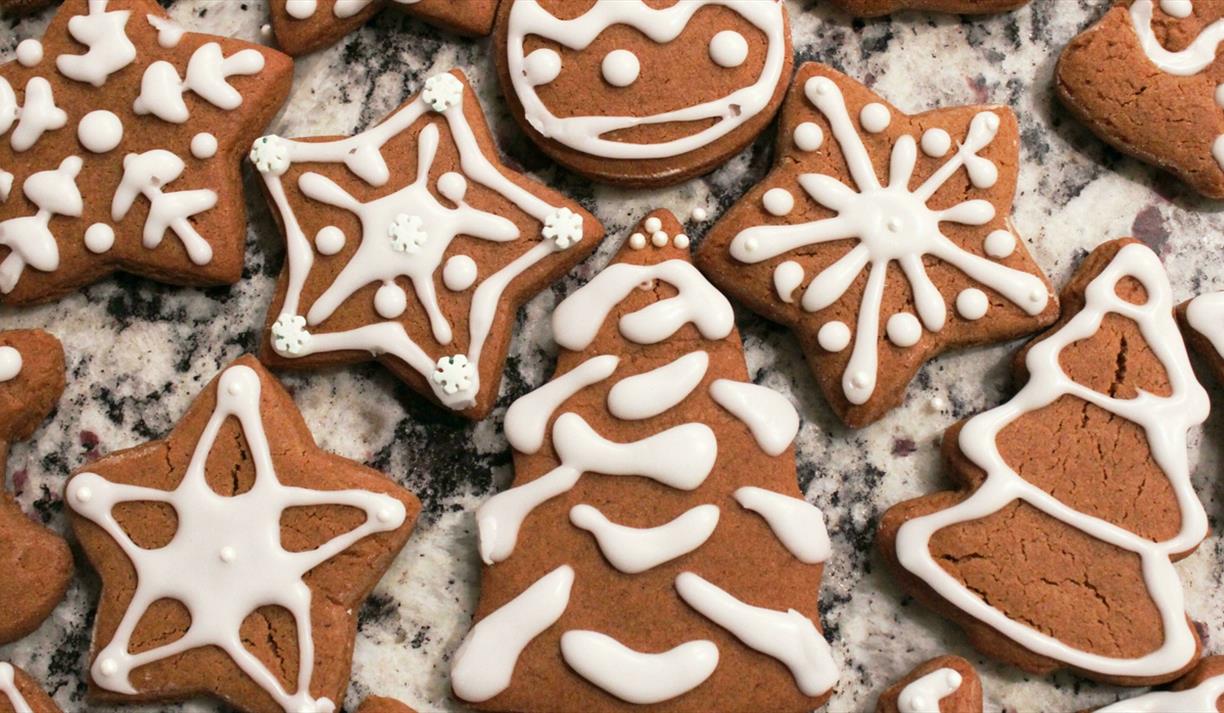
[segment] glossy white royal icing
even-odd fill
[[[0,383],[6,382],[14,379],[19,375],[23,365],[23,359],[20,351],[10,345],[0,346]]]
[[[184,76],[180,77],[176,68],[167,61],[159,60],[147,66],[142,77],[140,94],[133,103],[134,112],[141,115],[152,114],[165,121],[178,124],[185,123],[191,116],[183,96],[190,91],[218,108],[231,111],[240,107],[243,101],[242,94],[226,81],[230,76],[258,74],[264,67],[264,56],[255,49],[243,49],[225,58],[221,45],[215,42],[208,42],[198,47],[191,56]]]
[[[889,264],[897,262],[910,285],[918,315],[926,329],[935,332],[944,328],[948,312],[944,298],[927,274],[922,260],[927,254],[952,265],[976,281],[988,286],[1032,316],[1042,312],[1051,296],[1041,278],[997,263],[961,248],[941,232],[940,222],[973,226],[986,225],[996,217],[995,206],[983,199],[972,199],[938,211],[926,204],[963,166],[973,187],[986,190],[998,180],[997,166],[977,153],[993,143],[1001,122],[997,113],[985,110],[974,117],[958,150],[916,189],[909,186],[918,159],[915,138],[904,134],[893,144],[888,185],[881,184],[870,155],[848,111],[840,88],[829,78],[817,75],[805,82],[805,97],[825,116],[840,147],[857,190],[826,174],[801,173],[797,182],[814,201],[836,213],[835,217],[790,225],[759,225],[742,230],[730,243],[731,257],[743,263],[758,263],[807,246],[847,239],[858,240],[857,246],[813,278],[800,302],[806,312],[816,312],[831,306],[843,296],[865,268],[869,273],[859,309],[852,353],[841,381],[848,402],[863,405],[874,393],[877,380],[881,312]],[[826,350],[839,351],[848,346],[830,333]]]
[[[68,32],[74,39],[89,48],[86,53],[79,55],[63,54],[57,57],[56,66],[61,73],[71,79],[102,87],[108,76],[134,62],[137,55],[136,48],[126,35],[125,28],[130,16],[130,10],[107,11],[107,0],[88,0],[88,14],[73,16],[68,23]]]
[[[3,694],[16,713],[33,713],[32,708],[17,688],[15,680],[15,669],[8,662],[0,662],[0,694]]]
[[[640,573],[695,550],[705,543],[715,530],[719,519],[719,507],[709,504],[696,506],[663,525],[647,528],[635,528],[613,523],[594,506],[581,504],[571,508],[569,515],[571,521],[576,527],[591,532],[605,558],[619,571],[631,574]]]
[[[798,432],[800,423],[798,414],[791,402],[783,395],[769,388],[748,382],[740,382],[727,379],[719,379],[710,384],[710,393],[713,400],[745,424],[763,451],[772,456],[781,455],[790,446]]]
[[[645,653],[631,649],[611,637],[598,632],[578,630],[564,632],[559,643],[563,658],[574,671],[595,685],[622,700],[641,705],[660,703],[688,692],[703,683],[715,670],[719,661],[718,647],[709,640],[689,641],[661,653]]]
[[[1030,379],[1011,401],[968,420],[957,441],[966,458],[985,472],[986,479],[971,496],[946,509],[906,521],[896,534],[898,562],[944,599],[1026,649],[1074,667],[1107,676],[1148,677],[1167,675],[1185,667],[1197,654],[1195,637],[1186,623],[1182,585],[1169,555],[1189,551],[1207,535],[1207,518],[1191,484],[1186,449],[1186,430],[1207,418],[1208,397],[1195,378],[1172,312],[1174,306],[1170,287],[1159,258],[1142,244],[1127,244],[1086,288],[1084,308],[1056,332],[1030,347],[1024,359]],[[1135,658],[1112,657],[1077,649],[1005,614],[975,595],[932,558],[928,545],[933,534],[941,529],[990,516],[1017,499],[1040,511],[1114,547],[1134,553],[1142,563],[1143,577],[1152,602],[1160,613],[1165,639],[1159,649]],[[1077,511],[1022,478],[1004,460],[997,446],[998,434],[1017,419],[1066,395],[1074,396],[1144,428],[1154,461],[1168,477],[1180,509],[1181,529],[1173,538],[1157,543],[1104,520]],[[1116,399],[1070,380],[1059,364],[1060,352],[1069,345],[1094,336],[1104,316],[1113,312],[1136,322],[1149,348],[1166,370],[1172,394],[1164,398],[1145,392],[1132,399]],[[1114,292],[1119,280],[1129,277],[1139,281],[1147,292],[1147,303],[1135,306]]]
[[[1193,299],[1186,308],[1186,316],[1187,322],[1192,329],[1207,338],[1218,354],[1224,357],[1224,292],[1215,292],[1201,295]]]
[[[583,153],[606,158],[631,160],[665,158],[691,152],[720,139],[760,113],[769,103],[782,77],[787,51],[784,5],[774,0],[692,0],[657,9],[640,0],[601,0],[577,17],[561,20],[550,13],[536,0],[524,0],[512,6],[507,25],[507,64],[511,83],[528,122],[544,136]],[[665,44],[677,39],[697,12],[707,6],[722,6],[744,18],[763,33],[767,44],[762,70],[755,82],[716,100],[648,116],[593,115],[560,117],[554,114],[539,97],[535,87],[555,79],[560,70],[560,57],[523,54],[526,37],[537,36],[579,52],[586,49],[601,34],[612,25],[626,25],[634,28],[656,43]],[[680,122],[701,122],[713,120],[709,126],[690,135],[658,143],[642,143],[602,138],[608,134],[633,127]],[[739,58],[739,44],[725,37],[709,48],[714,61],[720,64]]]
[[[155,149],[139,154],[128,154],[123,161],[124,173],[112,199],[111,217],[116,222],[124,219],[139,196],[145,197],[149,204],[142,234],[142,245],[149,249],[157,248],[169,229],[178,237],[192,262],[198,265],[209,264],[213,255],[211,246],[196,230],[189,218],[214,207],[218,199],[216,192],[210,189],[196,189],[168,192],[162,189],[183,174],[187,165],[177,154],[163,149]]]
[[[1180,691],[1155,691],[1122,701],[1097,709],[1097,713],[1218,713],[1220,700],[1224,695],[1224,673],[1208,678],[1196,686]]]
[[[57,240],[50,228],[51,219],[55,216],[80,217],[84,208],[83,200],[76,183],[76,178],[82,168],[82,160],[76,156],[68,156],[56,169],[37,172],[26,179],[23,185],[23,193],[39,210],[33,215],[13,218],[0,222],[0,245],[10,248],[10,252],[0,263],[0,293],[8,293],[15,287],[27,265],[42,271],[53,271],[59,267],[59,253]]]
[[[310,18],[317,12],[318,0],[285,0],[285,9],[289,16],[295,19],[302,20]],[[332,15],[336,18],[342,19],[354,16],[376,0],[335,0],[332,6]],[[421,0],[393,0],[396,4],[409,5],[419,2]]]
[[[626,420],[640,420],[657,416],[685,400],[702,381],[709,365],[709,355],[703,351],[694,351],[681,356],[669,363],[654,369],[622,378],[609,391],[607,399],[609,411],[618,418]]]
[[[225,652],[237,666],[289,713],[329,713],[337,709],[334,701],[314,698],[310,692],[315,659],[311,609],[312,591],[302,580],[307,573],[369,535],[398,529],[407,518],[403,503],[389,496],[362,490],[322,491],[284,485],[277,475],[260,408],[261,379],[253,369],[241,365],[228,368],[218,379],[215,410],[204,428],[182,480],[172,491],[116,483],[88,471],[71,478],[65,496],[71,508],[103,529],[125,553],[136,571],[137,588],[112,638],[98,652],[90,672],[95,683],[106,690],[133,695],[140,693],[129,680],[133,670],[191,649],[214,646]],[[277,676],[247,649],[240,635],[241,624],[256,608],[280,605],[294,616],[297,628],[299,670],[295,691],[286,691]],[[357,509],[366,515],[363,524],[311,550],[290,553],[281,547],[281,517],[288,508],[333,505]],[[255,483],[249,491],[230,497],[218,495],[206,481],[205,464],[225,420],[237,418],[255,466]],[[115,518],[115,507],[130,502],[168,503],[178,515],[175,538],[157,550],[144,549],[135,544]],[[130,650],[131,635],[151,604],[163,598],[181,602],[193,616],[187,634],[173,642],[133,654]]]
[[[813,505],[801,499],[756,487],[747,486],[737,489],[734,493],[735,500],[746,509],[760,514],[783,545],[799,561],[808,564],[814,564],[826,562],[831,554],[831,546],[822,512]]]
[[[936,670],[922,676],[906,685],[899,694],[897,704],[899,713],[940,713],[940,701],[956,692],[962,683],[962,675],[954,669],[945,667]]]

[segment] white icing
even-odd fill
[[[60,73],[71,79],[101,87],[109,76],[132,63],[137,57],[136,48],[126,35],[125,28],[130,16],[130,10],[106,11],[107,0],[88,0],[88,14],[73,16],[68,23],[68,31],[73,38],[90,49],[83,55],[60,54],[56,59],[56,65]]]
[[[323,255],[335,255],[341,251],[346,243],[346,238],[344,233],[340,228],[330,225],[322,228],[316,233],[315,240],[315,246],[319,253]]]
[[[818,343],[822,349],[834,353],[842,351],[849,345],[851,338],[851,333],[848,326],[843,322],[835,320],[825,323],[819,330],[817,336]]]
[[[948,132],[941,128],[932,128],[926,130],[922,135],[920,144],[923,152],[928,156],[934,158],[941,158],[945,156],[951,148],[952,144],[952,140]]]
[[[540,48],[530,53],[525,59],[523,69],[524,75],[531,86],[538,86],[550,83],[558,77],[562,68],[562,61],[558,52],[550,48]]]
[[[505,415],[504,430],[510,445],[518,451],[528,454],[536,453],[542,447],[548,424],[556,410],[567,400],[586,387],[604,380],[614,372],[620,359],[612,355],[603,355],[590,358],[582,364],[550,381],[511,404]]]
[[[15,93],[5,78],[0,77],[0,134],[6,133],[16,120],[16,127],[10,135],[10,144],[15,151],[22,152],[32,148],[46,131],[56,130],[65,126],[68,118],[66,112],[56,106],[51,85],[47,80],[41,77],[32,77],[26,82],[24,96],[24,105],[18,107]]]
[[[31,67],[35,66],[41,62],[44,56],[44,52],[42,44],[38,39],[28,38],[19,43],[16,49],[16,57],[19,63],[25,67]]]
[[[384,319],[394,319],[403,314],[407,306],[407,296],[404,290],[394,282],[389,281],[384,283],[377,289],[374,299],[375,311]]]
[[[986,238],[984,242],[983,248],[988,257],[998,259],[1004,259],[1014,253],[1017,245],[1016,237],[1008,230],[1000,230],[992,231]]]
[[[605,56],[601,64],[601,72],[604,79],[607,83],[615,87],[626,87],[632,85],[638,78],[640,71],[640,63],[637,57],[632,51],[618,49],[610,52]]]
[[[555,623],[567,608],[574,579],[574,571],[569,565],[562,565],[541,578],[513,599],[477,623],[469,632],[454,657],[451,668],[451,683],[454,691],[461,699],[472,702],[482,702],[497,695],[509,686],[517,660],[528,643]]]
[[[958,314],[965,319],[972,321],[977,320],[985,316],[989,308],[989,300],[985,293],[976,288],[969,288],[960,292],[956,299],[956,309]]]
[[[1207,518],[1191,484],[1186,449],[1186,429],[1203,422],[1208,412],[1208,397],[1195,378],[1173,316],[1171,288],[1155,253],[1140,244],[1127,244],[1086,288],[1085,307],[1056,332],[1030,347],[1025,360],[1030,379],[1011,401],[968,420],[957,441],[966,458],[985,472],[986,479],[971,496],[946,509],[906,521],[896,536],[898,561],[944,599],[1026,649],[1074,667],[1112,677],[1158,677],[1180,670],[1197,656],[1195,637],[1186,623],[1182,585],[1169,555],[1189,551],[1207,535]],[[1165,639],[1159,649],[1135,658],[1118,658],[1080,650],[1006,615],[970,591],[930,556],[929,543],[933,533],[956,524],[987,518],[1017,499],[1111,546],[1137,554],[1142,564],[1143,577],[1152,602],[1160,613]],[[1169,479],[1180,509],[1181,530],[1171,539],[1155,542],[1101,519],[1077,511],[1022,478],[1005,462],[998,449],[997,436],[1013,421],[1066,395],[1074,396],[1140,426],[1146,432],[1153,459]],[[1070,380],[1059,364],[1060,354],[1068,345],[1094,336],[1106,314],[1114,313],[1135,321],[1148,347],[1163,366],[1173,394],[1164,398],[1144,391],[1136,398],[1116,399]],[[1126,276],[1138,280],[1147,292],[1147,303],[1134,305],[1117,295],[1114,287]]]
[[[644,159],[665,158],[688,153],[715,142],[759,114],[769,103],[780,80],[788,51],[785,34],[785,9],[780,2],[756,0],[695,0],[657,9],[640,0],[596,3],[580,16],[564,20],[556,18],[534,0],[513,4],[507,23],[507,63],[511,84],[529,123],[544,136],[583,153],[613,159]],[[698,10],[707,6],[723,6],[743,17],[766,36],[766,54],[761,73],[755,82],[719,99],[649,116],[595,115],[560,117],[552,113],[537,94],[524,57],[525,38],[534,35],[577,51],[585,50],[606,29],[618,24],[635,28],[660,45],[677,39]],[[602,138],[606,134],[634,127],[679,122],[700,122],[713,119],[713,124],[690,135],[659,143],[639,143]]]
[[[636,250],[640,250],[646,248],[647,240],[644,234],[640,233],[635,233],[630,236],[629,241],[630,247]]]
[[[667,523],[652,528],[635,528],[613,523],[596,508],[584,503],[570,509],[570,520],[574,526],[592,533],[602,553],[611,565],[621,572],[632,574],[643,572],[695,550],[705,543],[714,531],[719,520],[719,507],[709,504],[696,506]]]
[[[685,234],[681,233],[676,235],[673,239],[673,245],[677,248],[683,250],[688,249],[690,244],[690,238]]]
[[[955,153],[914,190],[909,187],[917,159],[917,144],[909,134],[899,137],[892,148],[888,186],[883,185],[877,177],[872,159],[850,117],[840,89],[828,78],[817,76],[806,81],[805,96],[828,120],[858,191],[825,174],[800,174],[799,184],[817,203],[837,213],[835,217],[790,225],[758,225],[741,231],[730,244],[731,257],[746,263],[757,263],[811,245],[854,238],[859,244],[811,280],[800,303],[807,312],[818,312],[839,301],[865,268],[868,275],[857,318],[854,348],[842,378],[843,389],[850,404],[864,404],[876,390],[882,305],[889,265],[896,260],[909,283],[919,318],[927,329],[940,332],[946,322],[947,310],[944,298],[927,274],[922,260],[926,254],[952,265],[974,280],[988,286],[1032,316],[1040,313],[1049,301],[1049,292],[1040,277],[1006,267],[959,247],[939,230],[942,222],[974,226],[985,225],[995,219],[995,207],[984,199],[969,200],[939,211],[928,208],[927,201],[964,166],[975,186],[997,180],[997,168],[986,158],[976,155],[993,141],[1001,124],[997,114],[985,110],[972,118],[967,134]],[[828,350],[841,343],[830,336]]]
[[[762,200],[763,205],[766,211],[775,216],[784,216],[788,214],[793,210],[794,204],[794,196],[784,188],[776,187],[770,189],[764,193]]]
[[[1151,25],[1154,7],[1153,0],[1134,0],[1130,7],[1130,15],[1134,29],[1144,52],[1150,61],[1163,72],[1174,75],[1187,76],[1198,74],[1206,69],[1214,63],[1219,44],[1224,41],[1224,19],[1217,20],[1209,25],[1184,49],[1176,52],[1169,51],[1160,43]]]
[[[656,247],[663,247],[668,244],[669,238],[666,232],[662,231],[657,231],[651,235],[651,243]]]
[[[695,351],[686,354],[667,364],[652,370],[623,378],[612,387],[607,396],[608,410],[617,418],[628,420],[640,420],[660,415],[685,400],[703,379],[709,364],[709,355],[703,351]]]
[[[794,129],[793,139],[795,146],[802,151],[809,152],[817,150],[823,143],[824,138],[823,131],[818,124],[811,122],[802,122]]]
[[[447,260],[443,269],[443,283],[447,289],[456,292],[461,292],[468,289],[476,282],[478,275],[478,267],[476,263],[469,255],[454,255]]]
[[[814,564],[826,562],[831,554],[831,546],[822,512],[817,508],[804,500],[757,487],[741,487],[735,491],[734,496],[737,502],[746,509],[760,514],[786,549],[798,560],[806,564]]]
[[[721,67],[732,68],[742,65],[747,58],[749,49],[746,39],[738,32],[731,30],[724,30],[715,34],[710,40],[709,53],[712,60]]]
[[[1212,346],[1220,356],[1224,358],[1224,292],[1217,292],[1198,296],[1189,303],[1186,310],[1186,319],[1191,328],[1208,339]]]
[[[1160,0],[1160,8],[1167,14],[1173,17],[1181,19],[1188,17],[1193,13],[1193,5],[1191,0]]]
[[[1196,686],[1180,691],[1155,691],[1115,703],[1099,709],[1096,713],[1217,713],[1220,699],[1224,694],[1224,675],[1217,675],[1208,678]]]
[[[830,690],[837,681],[839,670],[828,643],[810,620],[794,609],[784,612],[753,606],[740,600],[692,572],[684,572],[676,577],[675,586],[682,599],[693,608],[735,636],[748,647],[779,660],[790,670],[801,692],[808,696],[818,696]]]
[[[775,269],[773,275],[774,288],[780,300],[788,304],[793,303],[794,299],[794,293],[802,283],[805,277],[805,272],[801,264],[792,260],[788,260],[779,264]]]
[[[150,14],[146,15],[147,22],[158,32],[158,42],[159,46],[166,49],[170,49],[176,47],[181,41],[186,32],[181,26],[168,18]]]
[[[905,686],[898,696],[897,705],[899,713],[940,713],[940,702],[957,691],[962,683],[962,675],[953,668],[940,668],[916,679]]]
[[[9,381],[17,377],[22,369],[23,363],[22,355],[15,347],[7,346],[0,346],[0,383]]]
[[[243,49],[225,58],[221,45],[215,42],[208,42],[198,47],[192,54],[184,77],[180,78],[176,67],[165,60],[156,61],[147,67],[142,77],[140,94],[133,103],[133,111],[139,115],[152,114],[167,122],[182,124],[191,116],[183,95],[191,91],[219,109],[231,111],[241,107],[244,97],[227,81],[230,76],[258,74],[264,67],[264,56],[256,49]]]
[[[108,152],[116,148],[122,140],[124,133],[124,127],[118,116],[107,110],[94,110],[83,116],[78,124],[78,138],[81,144],[89,151],[100,154]]]
[[[210,189],[196,189],[172,192],[166,192],[162,189],[180,177],[185,169],[185,162],[174,153],[161,149],[156,149],[139,154],[128,154],[123,161],[124,173],[112,199],[111,217],[116,222],[124,219],[139,196],[143,196],[150,202],[142,233],[142,245],[149,250],[161,244],[167,230],[172,231],[181,242],[191,261],[198,266],[210,263],[213,255],[211,247],[195,228],[189,218],[214,207],[218,199],[217,193]]]
[[[290,17],[297,19],[305,19],[310,17],[317,11],[317,0],[285,0],[284,6],[287,13]]]
[[[699,206],[692,208],[690,219],[695,222],[703,222],[708,219],[708,214],[705,208]]]
[[[206,132],[202,132],[194,135],[190,143],[190,150],[193,157],[201,160],[211,158],[216,155],[218,148],[218,143],[216,138],[213,134]]]
[[[32,708],[17,688],[15,680],[15,670],[8,662],[0,662],[0,694],[4,695],[16,713],[33,713]]]
[[[781,394],[769,388],[748,382],[742,382],[719,378],[710,385],[710,394],[714,401],[740,420],[747,426],[760,447],[767,455],[780,456],[790,446],[798,432],[800,423],[798,414],[791,402]]]
[[[260,408],[261,377],[247,366],[233,366],[218,378],[216,405],[179,484],[169,491],[112,482],[94,473],[81,473],[70,480],[65,498],[76,512],[100,526],[124,552],[136,571],[137,589],[111,640],[98,651],[90,673],[95,683],[106,690],[132,695],[139,694],[128,678],[135,669],[199,647],[215,647],[227,653],[238,667],[287,711],[326,713],[336,710],[335,702],[310,695],[315,657],[311,605],[313,594],[302,577],[369,535],[394,530],[403,524],[407,515],[403,504],[391,496],[359,490],[321,491],[283,485],[277,475]],[[299,670],[294,692],[286,691],[278,677],[247,649],[239,632],[245,618],[263,606],[281,606],[294,616],[297,629]],[[281,516],[287,508],[338,504],[364,512],[365,522],[310,551],[288,552],[280,546]],[[205,465],[224,421],[237,418],[256,469],[255,484],[248,492],[230,497],[216,494],[206,480]],[[128,502],[168,503],[178,513],[175,538],[157,550],[144,549],[135,544],[114,517],[114,508]],[[180,601],[192,615],[191,626],[183,638],[133,655],[129,640],[150,605],[164,598]]]
[[[622,700],[639,705],[655,704],[677,697],[699,686],[713,673],[719,663],[719,652],[714,642],[703,640],[686,642],[664,652],[648,654],[631,649],[605,634],[592,631],[568,631],[562,635],[560,645],[563,658],[574,671],[595,685]]]
[[[23,194],[39,208],[34,215],[16,217],[0,222],[0,246],[8,247],[11,251],[0,263],[0,293],[9,293],[17,284],[27,265],[41,271],[53,271],[59,267],[59,253],[57,240],[50,228],[51,219],[56,216],[80,217],[85,206],[76,181],[83,162],[78,156],[67,156],[56,169],[37,172],[26,179],[23,185]]]
[[[894,345],[904,348],[914,346],[922,337],[922,325],[914,315],[908,312],[901,312],[891,316],[886,324],[886,333],[889,339]]]
[[[115,239],[114,231],[112,227],[104,223],[92,223],[86,230],[84,236],[84,242],[88,250],[96,254],[101,254],[107,252],[113,247]]]
[[[654,233],[662,230],[662,223],[661,219],[655,216],[651,216],[646,219],[643,224],[644,230],[648,233]]]
[[[885,130],[891,122],[891,114],[887,107],[880,103],[872,102],[863,106],[860,112],[860,122],[864,130],[870,133],[879,133]]]

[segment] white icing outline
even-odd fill
[[[15,678],[15,668],[7,662],[0,662],[0,694],[4,695],[16,713],[33,713],[32,708],[17,688]]]
[[[898,713],[940,713],[941,701],[958,691],[963,681],[961,673],[953,668],[943,667],[922,676],[912,681],[903,688],[897,698]]]
[[[1097,713],[1217,713],[1219,700],[1224,694],[1224,674],[1219,674],[1208,678],[1196,686],[1180,691],[1154,691],[1132,698],[1120,701],[1097,710]]]
[[[645,653],[631,649],[608,635],[596,631],[572,630],[561,635],[560,646],[563,660],[581,677],[617,698],[632,704],[649,705],[663,702],[687,693],[704,683],[719,665],[719,652],[716,644],[707,640],[688,641],[660,653]]]
[[[1196,296],[1186,307],[1186,321],[1191,328],[1206,338],[1219,355],[1224,359],[1224,291]]]

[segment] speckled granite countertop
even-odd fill
[[[593,186],[556,169],[518,133],[499,95],[486,41],[461,41],[393,13],[385,13],[344,43],[299,60],[291,100],[270,131],[286,135],[350,133],[374,122],[416,90],[424,76],[458,66],[473,78],[509,159],[581,200],[605,222],[612,237],[569,280],[531,302],[521,316],[497,412],[483,423],[471,425],[428,406],[375,365],[291,376],[285,379],[323,447],[386,471],[420,496],[425,512],[409,544],[362,612],[348,708],[370,692],[398,697],[424,711],[462,709],[448,696],[447,664],[467,627],[479,582],[472,510],[511,477],[509,451],[499,429],[506,404],[548,378],[555,352],[545,318],[558,300],[602,266],[640,215],[657,205],[684,215],[700,204],[715,217],[767,169],[772,132],[712,175],[666,191],[634,192]],[[1105,0],[1039,0],[1015,13],[973,20],[905,13],[890,20],[858,22],[813,2],[790,2],[797,59],[824,61],[858,77],[906,111],[977,102],[1009,103],[1019,113],[1024,147],[1014,220],[1042,265],[1060,285],[1081,254],[1106,238],[1135,234],[1163,255],[1179,299],[1224,284],[1224,219],[1220,204],[1204,202],[1170,179],[1115,153],[1073,122],[1052,98],[1051,75],[1060,48],[1105,9]],[[840,426],[818,394],[793,336],[743,311],[739,320],[754,376],[794,397],[805,421],[797,443],[801,486],[826,515],[835,548],[821,591],[825,627],[845,671],[828,711],[871,710],[878,693],[918,662],[946,650],[972,659],[982,670],[989,710],[1073,710],[1114,700],[1118,692],[1064,675],[1039,680],[979,659],[958,631],[904,597],[885,573],[872,545],[877,518],[886,506],[943,484],[937,441],[945,427],[1009,395],[1007,360],[1015,344],[940,357],[921,372],[903,407],[869,428],[852,432]],[[66,474],[95,456],[163,436],[218,368],[254,346],[283,256],[280,237],[248,171],[247,197],[251,212],[245,279],[232,289],[179,290],[120,275],[54,304],[21,311],[0,309],[3,327],[49,327],[68,349],[69,385],[56,414],[31,440],[14,445],[9,470],[22,504],[62,531],[66,527],[59,494]],[[43,681],[66,711],[83,710],[83,680],[98,581],[81,573],[58,611],[37,633],[0,652]],[[1178,566],[1187,585],[1189,614],[1200,623],[1208,652],[1224,647],[1224,543],[1219,534],[1224,497],[1219,435],[1221,418],[1216,414],[1191,439],[1194,480],[1217,534]],[[171,15],[192,29],[256,40],[267,15],[262,2],[183,0],[170,6]],[[4,28],[0,59],[9,60],[19,39],[42,34],[47,14]],[[192,702],[181,710],[217,710],[207,702]],[[1224,404],[1224,393],[1209,383],[1216,405]],[[938,396],[948,405],[940,412],[931,405]]]

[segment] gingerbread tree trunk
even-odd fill
[[[907,590],[965,628],[974,644],[985,653],[1034,673],[1070,668],[1092,678],[1128,686],[1173,680],[1194,666],[1201,645],[1186,617],[1182,587],[1172,562],[1192,552],[1207,534],[1208,521],[1189,479],[1186,431],[1207,417],[1207,396],[1194,377],[1174,319],[1170,286],[1156,254],[1134,240],[1118,240],[1100,246],[1085,261],[1063,295],[1065,310],[1061,322],[1022,351],[1018,364],[1027,383],[1010,401],[954,427],[944,438],[944,452],[963,489],[904,502],[887,511],[881,525],[880,547]]]
[[[674,216],[661,210],[647,218],[612,265],[559,306],[552,320],[561,352],[554,380],[515,403],[506,414],[506,434],[516,453],[514,486],[491,499],[477,511],[481,555],[486,565],[476,624],[454,658],[451,681],[458,696],[489,711],[609,711],[645,706],[666,711],[742,710],[807,711],[825,702],[839,674],[818,624],[819,585],[829,546],[822,515],[797,490],[792,441],[798,429],[798,414],[783,396],[750,382],[729,302],[689,263],[687,240]]]

